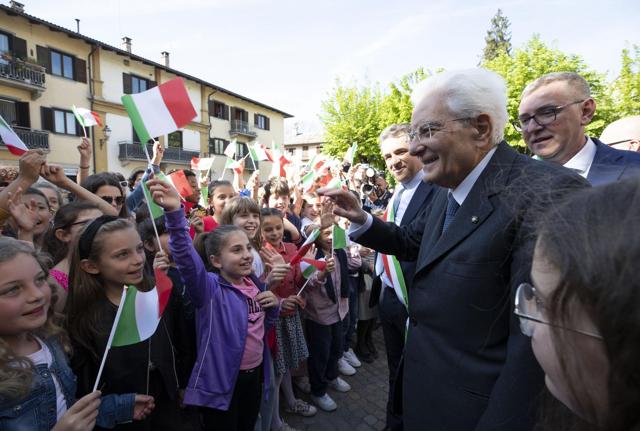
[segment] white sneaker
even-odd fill
[[[322,397],[318,397],[311,395],[312,401],[321,409],[325,411],[329,412],[333,411],[337,409],[337,405],[333,399],[326,393]]]
[[[355,368],[350,365],[344,357],[343,357],[339,359],[337,364],[339,372],[343,375],[347,376],[351,376],[355,374],[356,372]]]
[[[297,388],[301,391],[306,394],[310,394],[311,392],[310,384],[307,376],[301,376],[299,377],[295,377],[293,378],[293,382]]]
[[[353,350],[353,349],[350,348],[347,352],[344,353],[343,358],[353,367],[357,368],[361,366],[362,364],[361,362],[357,357]]]
[[[347,392],[351,390],[351,386],[345,381],[339,377],[338,377],[334,380],[329,382],[329,387],[339,392]]]

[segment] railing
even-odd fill
[[[249,123],[244,121],[238,120],[231,120],[231,124],[230,135],[237,134],[241,134],[246,136],[255,137],[258,135],[249,124]]]
[[[0,77],[40,87],[44,89],[45,87],[45,79],[46,75],[44,69],[40,66],[24,62],[20,60],[0,58]]]
[[[128,141],[119,141],[119,160],[146,160],[146,156],[140,143]],[[163,161],[170,162],[188,164],[193,157],[199,157],[199,151],[193,151],[185,150],[178,148],[170,147],[166,147],[163,156]],[[152,153],[152,145],[147,145],[147,149],[150,156]]]
[[[29,149],[41,149],[49,152],[49,132],[40,130],[33,130],[29,128],[14,126],[13,129],[18,136],[24,143]],[[1,143],[1,137],[0,140]]]

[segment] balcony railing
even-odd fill
[[[146,160],[146,156],[140,143],[128,141],[119,141],[119,160]],[[166,147],[164,152],[163,159],[164,162],[168,162],[182,164],[190,164],[191,159],[194,157],[199,157],[199,151],[193,151],[185,150],[178,148],[170,147]],[[150,156],[152,153],[152,145],[147,145],[147,149]]]
[[[36,97],[45,90],[45,81],[46,77],[45,70],[41,66],[28,63],[15,59],[8,59],[0,57],[0,78],[7,84],[16,87],[30,89]]]
[[[40,130],[33,130],[29,128],[14,126],[13,129],[18,136],[24,143],[29,149],[41,149],[47,151],[50,149],[49,144],[49,132]],[[2,142],[0,137],[0,141],[4,146],[4,142]]]
[[[243,121],[239,120],[231,120],[231,124],[230,135],[238,135],[238,134],[254,138],[257,134],[254,129],[250,126],[248,122]]]

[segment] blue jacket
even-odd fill
[[[595,138],[592,139],[597,148],[587,179],[593,186],[614,182],[635,176],[640,176],[640,153],[636,152],[615,149],[608,146]]]
[[[76,377],[68,365],[66,356],[60,344],[54,339],[49,339],[44,341],[51,352],[53,360],[50,368],[43,364],[36,366],[31,390],[27,397],[17,400],[0,399],[0,431],[48,431],[54,427],[57,421],[56,390],[52,375],[57,378],[69,409],[75,403],[76,383]],[[101,402],[97,424],[104,428],[112,428],[118,423],[132,421],[135,394],[127,394],[125,395],[109,395],[101,397]]]
[[[129,212],[135,212],[138,207],[144,200],[144,192],[142,187],[142,183],[147,181],[152,172],[156,174],[161,171],[158,165],[149,165],[146,170],[141,180],[134,189],[125,199],[125,203]]]
[[[166,226],[170,236],[169,245],[171,254],[185,282],[186,292],[196,309],[197,358],[184,397],[185,404],[227,410],[231,401],[245,346],[248,324],[248,309],[246,299],[243,294],[218,274],[207,272],[201,258],[192,244],[183,207],[175,211],[165,213]],[[278,319],[279,306],[265,310],[265,334],[263,356],[263,366],[270,358],[266,337],[269,330]],[[269,366],[264,366],[264,389],[269,387]],[[265,288],[264,284],[252,275],[252,280],[262,292]]]

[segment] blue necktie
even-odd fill
[[[448,194],[448,199],[443,226],[442,231],[443,235],[447,229],[452,222],[456,213],[460,206],[454,198],[450,191]]]
[[[394,223],[396,219],[397,221],[397,213],[401,200],[402,194],[404,193],[405,189],[404,187],[401,187],[398,192],[394,198],[393,202],[394,218]]]

